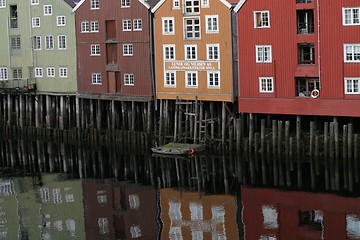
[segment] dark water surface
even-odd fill
[[[0,239],[91,239],[154,239],[191,240],[280,239],[360,239],[360,209],[358,164],[342,168],[336,161],[307,161],[282,158],[277,159],[262,158],[250,159],[246,154],[205,152],[190,158],[181,157],[177,158],[155,156],[144,146],[129,147],[97,144],[69,144],[21,139],[0,139]]]

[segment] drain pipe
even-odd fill
[[[319,88],[321,91],[321,61],[320,44],[320,0],[316,0],[317,4],[317,38],[318,44],[317,42],[318,48],[318,72],[319,84]]]

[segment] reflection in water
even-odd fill
[[[317,162],[315,166],[310,162],[264,156],[257,158],[233,153],[220,155],[207,153],[189,158],[185,157],[172,158],[153,155],[141,146],[124,147],[117,145],[95,145],[71,144],[37,141],[26,139],[1,139],[0,144],[0,239],[180,239],[354,239],[360,239],[360,201],[357,197],[359,186],[357,175],[358,169],[353,169],[353,174],[348,177],[345,186],[340,185],[346,173],[339,168]],[[331,189],[331,185],[341,186],[331,193],[324,193]],[[341,197],[333,193],[342,193]]]

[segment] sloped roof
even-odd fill
[[[238,12],[243,5],[246,1],[247,0],[240,0],[237,4],[235,8],[234,9],[235,12]]]
[[[156,5],[159,0],[137,0],[141,3],[148,9],[149,9],[154,6]],[[87,0],[63,0],[65,1],[69,1],[76,2],[76,6],[73,8],[73,12],[74,12]]]
[[[218,0],[221,2],[227,7],[230,9],[233,6],[238,3],[238,0],[228,0],[230,1],[222,0]],[[161,7],[162,4],[166,1],[168,0],[160,0],[152,9],[153,14],[155,12],[156,12],[157,9]]]
[[[72,8],[74,8],[79,1],[80,0],[63,0]]]

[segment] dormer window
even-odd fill
[[[187,14],[196,14],[200,12],[200,0],[185,0],[184,13]]]

